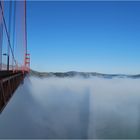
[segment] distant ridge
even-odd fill
[[[140,78],[140,74],[134,75],[117,74],[105,74],[94,72],[79,72],[75,71],[63,72],[40,72],[32,70],[30,72],[30,76],[34,76],[42,78],[53,77],[57,77],[61,78],[68,77],[75,77],[77,76],[85,78],[94,77],[99,77],[111,79],[116,77],[117,79],[117,77],[120,78],[134,78],[132,79]]]

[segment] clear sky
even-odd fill
[[[140,2],[124,2],[120,1],[114,2],[105,2],[85,1],[81,2],[71,1],[72,2],[64,1],[58,2],[38,1],[34,2],[28,1],[27,4],[27,14],[28,36],[28,45],[29,51],[31,55],[31,68],[35,70],[42,71],[81,71],[109,73],[118,73],[135,74],[140,73]]]

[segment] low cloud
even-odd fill
[[[139,82],[140,84],[140,79],[117,78],[111,79],[98,78],[94,77],[85,79],[76,77],[70,78],[48,78],[40,79],[36,77],[29,77],[25,79],[24,84],[20,86],[0,116],[0,138],[68,138],[74,138],[72,139],[81,138],[103,138],[101,139],[110,138],[140,138],[139,130],[140,128],[140,89]]]

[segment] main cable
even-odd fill
[[[13,58],[16,65],[16,62],[13,51],[11,45],[10,39],[7,28],[5,19],[3,10],[2,6],[2,2],[0,0],[0,7],[2,12],[2,16],[5,29],[8,42],[11,52]]]

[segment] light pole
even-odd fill
[[[7,56],[7,71],[9,71],[9,55],[6,53],[2,54],[5,56]]]

